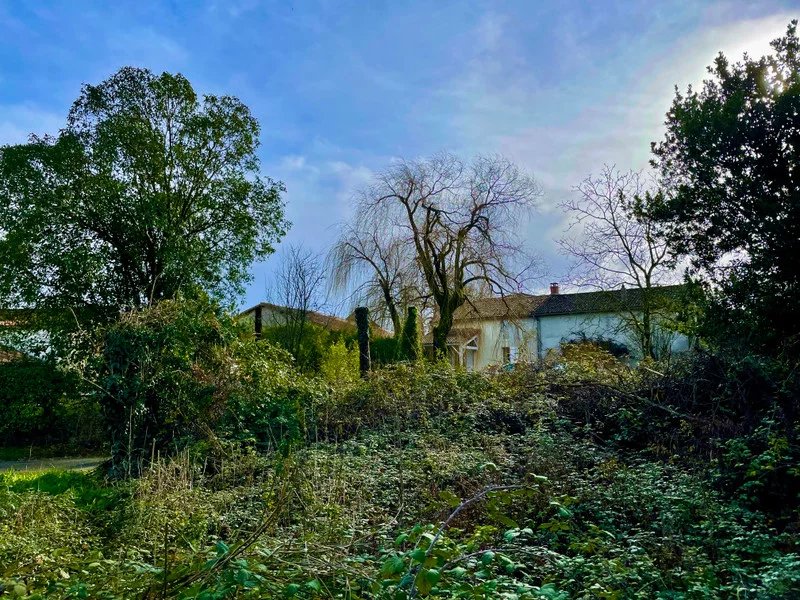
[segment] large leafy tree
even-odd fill
[[[241,291],[253,260],[271,253],[287,227],[281,197],[283,186],[261,175],[256,150],[259,143],[259,125],[246,106],[233,96],[198,95],[184,76],[126,67],[98,85],[85,85],[69,113],[65,128],[55,137],[32,137],[28,144],[0,147],[0,300],[8,305],[64,308],[87,306],[138,307],[199,286],[222,298]]]
[[[800,44],[797,34],[797,21],[792,21],[785,36],[772,42],[774,54],[756,59],[747,56],[735,65],[720,53],[700,91],[677,92],[667,118],[665,139],[653,145],[654,161],[673,193],[664,196],[658,210],[671,241],[679,251],[692,257],[694,269],[704,274],[710,282],[719,339],[760,346],[763,351],[796,353],[800,347],[800,170]]]

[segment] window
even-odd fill
[[[518,360],[518,348],[515,346],[508,347],[502,347],[502,360],[503,364],[515,364]]]

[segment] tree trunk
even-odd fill
[[[447,338],[453,323],[453,312],[448,306],[443,309],[440,308],[440,313],[438,322],[433,328],[433,345],[435,358],[439,359],[447,356]]]
[[[399,339],[402,333],[402,324],[399,311],[389,291],[384,288],[384,298],[391,320],[395,338]]]
[[[653,348],[652,331],[652,310],[650,294],[651,286],[650,276],[645,276],[645,287],[640,291],[643,295],[642,330],[642,346],[643,358],[647,358],[656,359]]]
[[[355,309],[355,319],[358,331],[359,359],[360,373],[362,377],[365,377],[371,368],[371,361],[369,341],[369,312],[367,307],[359,307]]]

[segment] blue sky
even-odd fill
[[[394,159],[450,150],[467,157],[476,153],[503,153],[533,173],[545,189],[538,211],[522,224],[531,248],[540,254],[547,272],[541,284],[563,277],[567,261],[556,252],[554,241],[564,228],[565,217],[556,207],[578,181],[607,163],[636,170],[647,165],[650,142],[659,138],[675,85],[698,84],[718,50],[738,59],[745,50],[759,56],[800,12],[798,0],[703,2],[673,1],[508,1],[346,1],[260,2],[253,0],[192,2],[96,1],[32,2],[0,0],[0,144],[23,142],[29,133],[56,133],[83,82],[97,83],[125,64],[184,73],[199,92],[233,94],[248,104],[262,125],[261,159],[264,173],[287,183],[287,211],[293,227],[286,241],[323,251],[335,235],[334,225],[349,216],[351,193]],[[253,267],[254,280],[241,304],[250,305],[262,299],[274,259]]]

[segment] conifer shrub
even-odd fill
[[[422,355],[421,337],[420,334],[421,328],[418,317],[418,312],[417,308],[412,306],[408,308],[407,315],[399,342],[399,347],[398,356],[403,360],[412,361],[417,361]]]

